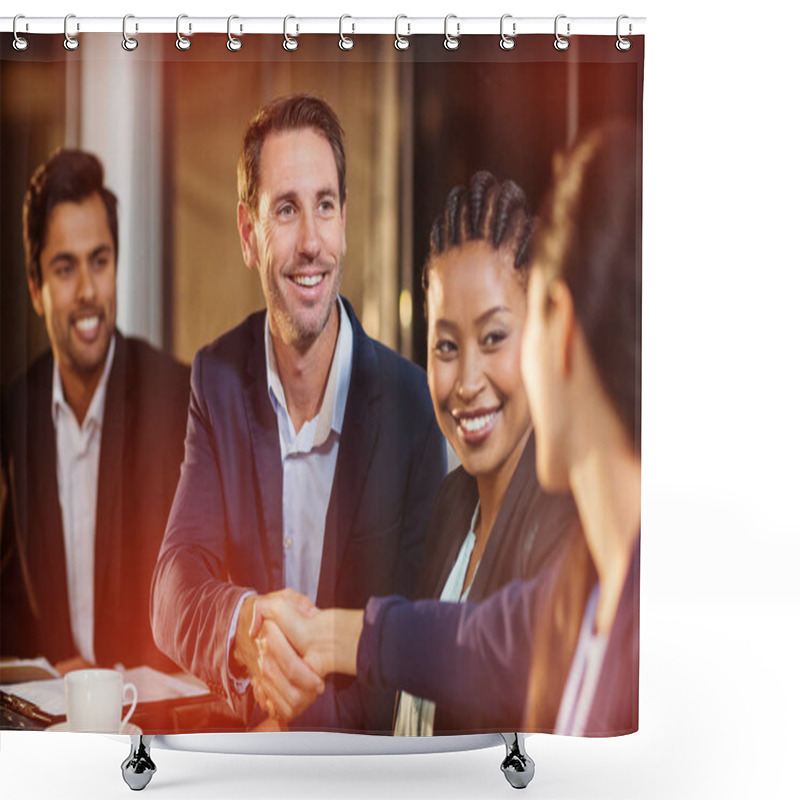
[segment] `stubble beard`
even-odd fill
[[[267,304],[268,312],[273,319],[282,340],[301,351],[305,352],[314,344],[325,329],[335,308],[341,282],[341,270],[339,268],[335,286],[332,292],[327,307],[320,321],[314,320],[305,325],[302,319],[293,317],[288,310],[288,303],[275,282],[269,281]]]

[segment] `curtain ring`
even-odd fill
[[[568,18],[565,14],[560,14],[555,17],[554,30],[555,37],[554,44],[555,50],[564,51],[568,49],[570,45],[569,39],[561,36],[558,29],[559,25],[559,20]],[[567,21],[567,38],[570,34],[570,23]]]
[[[395,40],[394,45],[397,50],[402,51],[406,50],[410,47],[410,43],[409,39],[399,34],[399,21],[402,19],[409,19],[406,15],[402,14],[395,17]],[[407,23],[408,31],[407,36],[411,36],[410,23]]]
[[[13,45],[14,49],[20,52],[27,50],[30,42],[25,38],[18,35],[17,28],[17,22],[21,19],[25,19],[24,15],[19,14],[14,17],[12,29],[13,31]],[[26,22],[26,31],[28,26]]]
[[[500,41],[499,45],[501,49],[507,51],[511,50],[515,47],[516,25],[511,14],[504,14],[500,20]],[[512,19],[512,31],[510,36],[505,33],[504,29],[505,19]]]
[[[339,44],[340,49],[347,51],[351,50],[354,46],[354,41],[351,37],[346,37],[343,32],[343,28],[344,20],[348,19],[352,20],[352,16],[345,14],[340,17],[339,26],[339,33],[340,37]],[[352,32],[355,33],[355,22],[352,25]]]
[[[445,17],[444,26],[444,40],[443,44],[446,50],[453,51],[459,48],[460,23],[455,14],[449,14]],[[448,24],[451,19],[456,19],[456,32],[455,37],[448,32]]]
[[[243,44],[242,40],[232,35],[231,30],[231,25],[232,21],[240,18],[235,15],[228,16],[227,31],[228,40],[226,44],[227,49],[231,52],[237,52],[242,49]],[[242,31],[242,27],[240,24],[240,32]]]
[[[176,48],[182,51],[188,50],[191,46],[191,40],[188,38],[182,35],[180,28],[181,20],[188,18],[188,14],[179,14],[176,19]],[[189,24],[189,32],[191,35],[191,21]]]
[[[133,14],[128,14],[123,17],[122,30],[122,40],[121,45],[123,49],[129,52],[135,50],[138,46],[138,41],[136,38],[128,36],[127,31],[127,21],[134,18]],[[138,24],[134,27],[138,30]]]
[[[290,36],[287,28],[289,20],[294,20],[297,18],[291,15],[287,15],[284,19],[284,24],[283,28],[284,32],[284,37],[283,48],[288,51],[293,51],[297,49],[299,45],[299,43],[297,39]],[[296,28],[299,34],[299,24]]]
[[[78,39],[70,35],[68,31],[68,23],[70,19],[76,18],[76,14],[66,14],[64,22],[64,40],[63,45],[66,50],[73,51],[77,49],[79,45]],[[76,25],[76,31],[79,31],[79,22]]]
[[[632,43],[630,39],[622,37],[620,33],[620,24],[623,19],[629,19],[628,15],[621,15],[617,18],[616,29],[617,40],[615,44],[616,48],[621,52],[626,52],[631,49]],[[629,22],[628,27],[629,36],[632,32],[632,26]]]

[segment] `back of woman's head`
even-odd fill
[[[556,163],[554,183],[542,211],[534,245],[534,268],[543,270],[547,283],[563,280],[571,294],[578,324],[583,332],[599,377],[637,452],[640,446],[641,298],[639,152],[635,128],[620,122],[593,129]],[[588,596],[598,577],[584,535],[576,530],[560,550],[559,560],[541,582],[533,644],[526,725],[527,730],[552,730],[556,723],[559,706],[575,650]]]
[[[636,129],[629,123],[615,122],[592,129],[563,157],[556,162],[554,185],[543,209],[534,249],[534,267],[543,269],[548,281],[562,279],[570,289],[578,322],[583,332],[602,383],[626,429],[637,452],[640,448],[641,364],[641,284],[640,237],[641,201],[639,180],[640,154]]]
[[[509,248],[513,255],[513,265],[526,284],[532,260],[533,220],[528,210],[525,192],[512,180],[500,182],[489,171],[480,171],[473,174],[467,185],[454,187],[449,193],[443,213],[435,221],[431,229],[429,255],[423,271],[423,287],[427,291],[430,265],[435,258],[449,250],[469,242],[484,241],[494,250]]]

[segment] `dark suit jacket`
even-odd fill
[[[514,581],[481,602],[445,603],[433,600],[410,601],[398,596],[371,599],[365,611],[364,626],[358,647],[357,668],[359,681],[370,687],[404,689],[435,701],[438,708],[458,709],[459,714],[484,720],[484,731],[525,731],[525,715],[532,644],[541,590],[546,587],[537,578]],[[611,630],[596,693],[585,729],[585,736],[611,736],[632,733],[638,729],[639,607],[639,547],[637,543]],[[543,578],[548,569],[538,575]]]
[[[611,736],[628,734],[638,730],[639,690],[639,628],[640,606],[639,602],[640,538],[633,553],[607,644],[595,695],[584,732],[584,736]]]
[[[265,315],[262,310],[198,353],[194,361],[185,460],[153,582],[151,617],[156,642],[171,657],[226,698],[244,716],[252,711],[251,691],[243,699],[230,684],[226,657],[229,628],[238,600],[248,587],[264,594],[283,587],[282,470],[277,420],[268,396],[265,348]],[[326,523],[317,604],[321,607],[363,608],[371,595],[395,592],[410,594],[417,580],[427,522],[446,462],[443,440],[436,423],[423,371],[365,335],[350,305],[344,301],[354,332],[352,371]],[[389,730],[391,722],[392,695],[363,707],[362,689],[341,677],[295,722],[294,727],[345,730]]]
[[[526,444],[503,501],[470,590],[469,601],[481,601],[513,580],[534,578],[552,562],[570,530],[577,530],[579,522],[576,508],[570,494],[551,495],[544,492],[536,476],[536,439],[531,435]],[[417,598],[436,598],[440,596],[467,533],[478,498],[477,481],[461,467],[445,478],[439,492],[430,523],[423,573],[417,592]],[[491,714],[456,706],[437,706],[434,727],[436,734],[452,734],[484,730],[490,726]],[[461,667],[454,657],[444,680],[456,679]]]
[[[140,340],[123,338],[117,331],[114,357],[109,375],[101,436],[95,546],[95,654],[98,664],[111,666],[119,661],[130,667],[143,664],[166,667],[171,663],[156,649],[149,627],[148,608],[149,586],[181,464],[189,390],[189,369]],[[4,655],[29,656],[43,655],[53,662],[77,655],[71,634],[63,532],[57,482],[56,441],[51,409],[52,397],[53,356],[50,351],[38,359],[12,386],[3,404],[0,447],[10,492],[3,517],[0,577],[1,602],[0,649]]]

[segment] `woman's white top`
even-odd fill
[[[594,625],[600,588],[596,584],[587,602],[575,653],[561,702],[554,732],[558,734],[580,736],[584,734],[586,725],[593,702],[607,647],[608,637],[594,632]]]
[[[432,736],[435,710],[435,703],[401,691],[398,702],[394,731],[394,736]],[[476,540],[475,528],[480,506],[479,501],[472,516],[470,528],[465,538],[440,596],[440,600],[447,602],[462,602],[467,599],[472,582],[465,586],[465,580],[470,560]],[[477,564],[473,576],[477,571]]]

